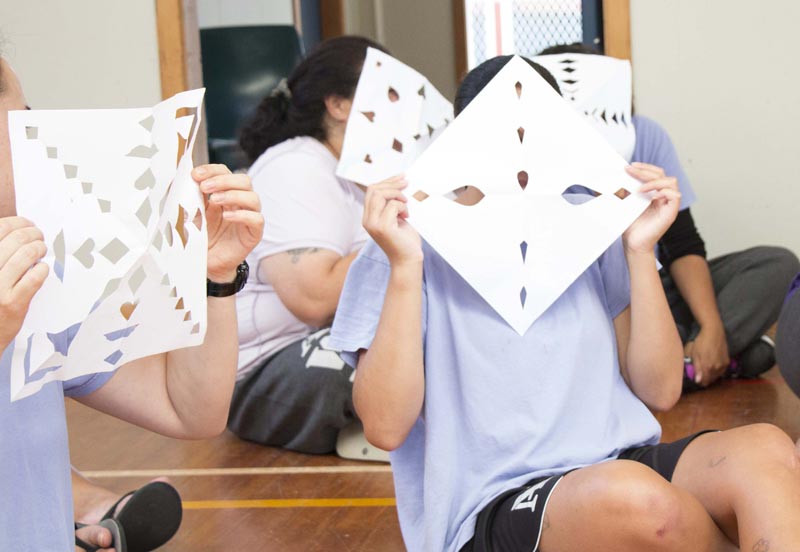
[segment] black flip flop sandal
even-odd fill
[[[148,552],[161,546],[171,539],[179,529],[182,519],[182,505],[180,496],[174,487],[165,482],[150,482],[137,490],[125,494],[103,516],[102,520],[114,520],[122,526],[127,543],[127,552]],[[118,504],[127,497],[131,497],[127,503],[117,512]]]
[[[113,519],[106,519],[97,524],[109,530],[112,536],[112,543],[110,547],[114,548],[116,552],[130,552],[126,545],[125,533],[120,523]],[[85,552],[95,552],[101,548],[87,543],[75,535],[75,542],[78,547],[83,548]],[[87,526],[86,524],[74,523],[76,530]]]

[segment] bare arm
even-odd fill
[[[658,239],[675,218],[680,200],[676,179],[664,177],[663,170],[649,165],[635,164],[630,170],[631,174],[644,182],[641,192],[655,192],[650,206],[624,234],[623,239],[631,283],[631,306],[614,320],[617,336],[621,370],[624,378],[635,394],[653,410],[666,410],[672,407],[680,396],[682,377],[682,348],[679,336],[667,302],[656,267],[654,248]]]
[[[315,247],[307,248],[293,249],[264,258],[259,264],[259,279],[272,284],[278,296],[285,306],[300,320],[313,327],[323,327],[331,323],[337,307],[349,266],[357,255],[357,251],[342,257],[334,251]]]
[[[354,388],[354,402],[369,442],[385,450],[394,450],[403,443],[421,411],[424,398],[424,375],[422,341],[422,252],[420,236],[404,221],[407,214],[405,199],[400,191],[407,185],[403,179],[393,179],[369,187],[365,201],[364,226],[386,254],[391,266],[391,270],[383,307],[374,339],[369,349],[360,353]]]
[[[178,350],[133,361],[123,366],[108,383],[96,391],[80,399],[85,404],[140,426],[169,436],[183,438],[202,438],[216,435],[224,429],[237,368],[238,348],[235,297],[208,299],[208,328],[205,342],[200,346]],[[260,240],[263,224],[258,197],[252,190],[249,179],[244,175],[232,175],[223,165],[197,167],[193,173],[204,193],[211,193],[206,211],[209,236],[208,277],[214,282],[228,282],[234,279],[237,266]]]
[[[693,342],[687,345],[687,355],[692,358],[696,372],[696,383],[709,385],[723,375],[730,362],[726,334],[717,305],[716,296],[710,271],[706,259],[698,255],[687,255],[674,260],[670,266],[670,273],[681,295],[686,302],[700,327],[700,331]]]

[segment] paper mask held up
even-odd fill
[[[632,74],[630,62],[606,56],[587,54],[557,54],[534,57],[533,61],[548,69],[557,80],[565,99],[579,112],[584,115],[589,124],[603,135],[620,155],[628,161],[632,159],[635,146],[636,135],[632,117]]]
[[[191,154],[200,120],[204,90],[186,91],[147,109],[43,111],[20,111],[8,113],[18,214],[32,220],[42,231],[49,251],[43,261],[51,268],[47,279],[30,306],[29,312],[14,343],[11,373],[11,396],[14,401],[37,392],[46,382],[112,370],[133,359],[202,343],[206,329],[206,305],[205,286],[207,238],[203,197],[191,176]]]
[[[641,184],[626,173],[627,162],[522,59],[514,56],[481,92],[406,172],[410,222],[433,248],[496,310],[520,335],[596,260],[649,205],[649,197],[635,193]],[[478,203],[467,207],[449,199],[450,193],[468,185],[478,189],[484,195]],[[563,194],[576,185],[595,192],[578,205]]]
[[[430,145],[453,118],[453,107],[423,75],[380,50],[369,47],[353,101],[336,175],[363,185],[370,185],[403,172]]]

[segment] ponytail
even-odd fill
[[[293,70],[287,81],[282,81],[274,91],[262,100],[254,116],[243,129],[240,136],[240,145],[252,162],[270,147],[289,139],[300,136],[310,136],[321,141],[327,138],[323,120],[326,112],[325,99],[331,96],[352,98],[359,79],[367,48],[371,47],[386,51],[382,46],[366,38],[355,36],[342,36],[323,41]]]

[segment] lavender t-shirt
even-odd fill
[[[593,263],[521,337],[433,250],[424,243],[423,321],[426,386],[423,411],[403,445],[391,454],[400,522],[405,543],[409,551],[458,551],[473,535],[476,516],[494,496],[536,478],[614,458],[623,450],[637,445],[657,443],[661,426],[625,383],[619,369],[613,319],[630,304],[629,274],[620,241]],[[369,349],[377,327],[390,271],[386,257],[375,243],[369,241],[349,270],[332,330],[332,345],[344,351],[346,360],[354,365],[359,349]]]
[[[640,162],[652,164],[663,168],[667,176],[676,177],[681,194],[681,210],[687,209],[697,200],[688,178],[680,163],[676,150],[667,132],[656,122],[648,118],[637,115],[632,118],[636,132],[636,139],[632,162]]]
[[[64,401],[66,396],[81,396],[96,390],[113,377],[113,372],[91,375],[64,382],[52,382],[45,385],[38,393],[14,403],[10,402],[10,371],[13,343],[5,350],[0,359],[0,551],[35,551],[72,552],[75,548],[69,454]]]

